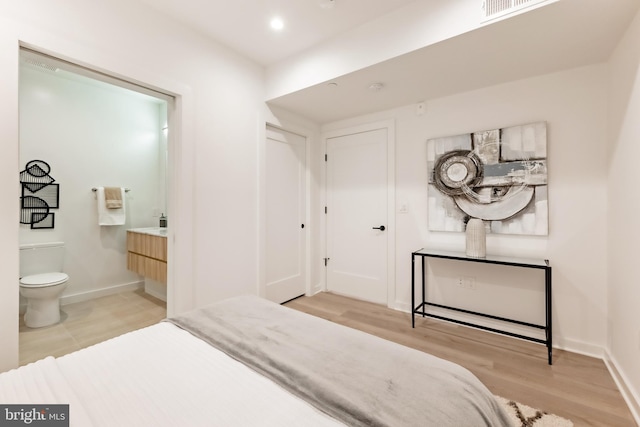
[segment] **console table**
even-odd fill
[[[415,328],[415,315],[427,316],[514,337],[547,345],[548,363],[552,365],[552,316],[551,312],[552,298],[552,270],[548,260],[529,259],[488,255],[484,258],[476,258],[468,257],[465,253],[427,249],[423,248],[412,253],[412,276],[411,280],[412,312],[412,327]],[[434,258],[447,259],[468,262],[501,265],[524,268],[545,270],[545,325],[539,325],[502,317],[439,304],[427,301],[426,288],[426,277],[425,262],[426,258]],[[540,339],[455,319],[426,312],[426,306],[431,306],[484,317],[492,319],[544,330],[546,339]],[[421,258],[421,292],[422,300],[416,307],[415,284],[415,262],[417,258]]]

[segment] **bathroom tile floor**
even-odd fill
[[[19,362],[22,366],[50,355],[56,357],[84,348],[131,331],[139,329],[156,323],[166,317],[166,303],[150,295],[140,289],[107,296],[87,301],[65,305],[61,306],[61,323],[52,326],[34,329],[26,327],[22,315],[20,317],[19,340]]]

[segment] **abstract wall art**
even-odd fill
[[[428,198],[428,220],[429,230],[463,232],[468,218],[478,218],[484,220],[488,232],[497,234],[548,235],[547,158],[547,129],[545,121],[530,124],[476,132],[427,140]]]
[[[49,164],[41,160],[33,160],[28,162],[24,170],[20,172],[20,180],[22,191],[20,201],[21,214],[20,223],[30,225],[30,229],[50,229],[54,228],[55,222],[55,215],[50,209],[59,209],[59,185],[53,182],[56,180],[50,175],[50,168]]]

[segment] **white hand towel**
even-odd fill
[[[125,200],[125,192],[124,188],[121,188],[122,196],[122,207],[117,209],[108,209],[106,206],[104,187],[97,187],[97,191],[98,223],[101,226],[124,225],[126,221]]]

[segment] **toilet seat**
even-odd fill
[[[34,275],[26,276],[20,279],[20,285],[25,287],[34,288],[39,288],[53,286],[61,284],[67,281],[70,278],[67,274],[59,272],[52,272],[50,273],[38,274]]]

